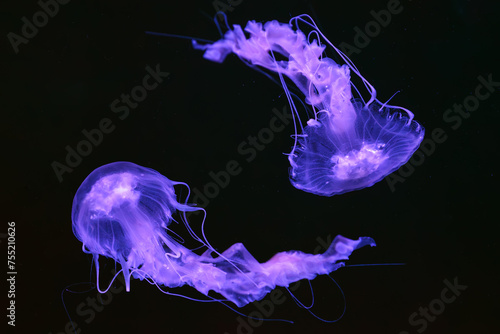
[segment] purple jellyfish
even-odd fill
[[[424,136],[424,128],[413,119],[413,114],[405,108],[383,104],[376,97],[376,90],[359,72],[351,60],[336,47],[324,36],[310,16],[301,15],[291,19],[288,25],[273,21],[262,24],[249,20],[244,30],[238,25],[227,31],[222,39],[212,44],[202,45],[193,40],[194,48],[205,50],[204,58],[221,63],[231,51],[252,67],[260,67],[278,73],[281,82],[293,112],[295,125],[294,145],[289,155],[291,182],[296,188],[319,195],[331,196],[371,186],[406,163],[418,147]],[[311,106],[314,117],[308,120],[306,127],[302,124],[290,92],[283,76],[288,77],[305,96],[305,103]],[[361,80],[371,98],[366,103],[358,89],[350,80],[351,71]],[[331,46],[346,64],[342,65],[323,55],[326,46],[321,41]],[[306,36],[298,27],[300,21],[313,30]]]
[[[97,278],[97,287],[100,293],[106,292],[99,286],[99,255],[112,259],[121,265],[121,271],[125,279],[126,290],[130,292],[130,277],[151,282],[159,286],[173,288],[188,284],[212,300],[224,302],[228,300],[240,307],[262,298],[277,286],[287,287],[293,282],[303,279],[313,279],[316,275],[328,274],[343,266],[348,257],[354,250],[367,245],[375,246],[374,240],[367,237],[351,240],[338,235],[325,253],[316,255],[306,254],[297,250],[278,253],[265,263],[259,263],[239,242],[222,253],[218,253],[207,241],[201,224],[201,237],[197,235],[187,222],[186,212],[201,211],[205,213],[204,209],[178,202],[174,189],[176,185],[188,187],[185,183],[172,181],[155,171],[129,162],[115,162],[96,169],[86,178],[75,195],[72,211],[73,232],[82,243],[83,252],[93,255]],[[201,256],[182,245],[175,236],[170,224],[176,212],[194,239],[202,244],[205,250]],[[226,299],[216,299],[208,295],[210,290],[217,292]]]

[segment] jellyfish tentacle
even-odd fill
[[[304,279],[312,280],[318,275],[326,275],[345,265],[338,261],[347,260],[353,251],[366,245],[376,246],[372,238],[363,237],[356,240],[352,240],[339,235],[334,240],[326,252],[322,254],[309,254],[298,251],[279,252],[265,263],[259,263],[241,243],[235,244],[222,253],[224,257],[212,258],[209,252],[200,256],[188,255],[189,259],[180,259],[179,267],[189,267],[189,273],[183,278],[184,282],[206,295],[212,290],[220,294],[240,307],[262,298],[277,286],[287,287],[292,283]]]

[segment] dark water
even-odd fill
[[[70,216],[73,196],[84,178],[95,168],[114,161],[129,161],[155,169],[171,179],[187,182],[208,211],[206,230],[209,241],[220,251],[239,241],[260,261],[265,261],[277,252],[294,249],[313,253],[340,234],[352,238],[368,235],[376,240],[378,247],[356,250],[347,264],[406,263],[402,266],[345,267],[331,275],[343,289],[348,306],[342,320],[334,324],[321,323],[294,303],[286,290],[280,290],[263,302],[240,309],[243,313],[266,318],[294,320],[295,324],[250,321],[217,303],[204,304],[169,296],[143,281],[133,281],[131,293],[123,293],[121,283],[103,299],[85,284],[72,287],[80,293],[64,293],[65,306],[80,333],[446,333],[498,333],[494,310],[498,299],[497,239],[498,205],[496,164],[500,102],[500,71],[498,65],[498,6],[492,1],[400,1],[353,1],[347,4],[328,1],[265,1],[235,0],[227,15],[230,23],[244,24],[251,19],[288,21],[291,16],[309,12],[332,43],[355,46],[351,58],[364,76],[378,89],[378,97],[384,101],[400,90],[391,102],[409,108],[426,129],[426,143],[421,155],[394,174],[391,182],[383,180],[372,187],[326,199],[293,189],[288,180],[286,154],[292,145],[292,124],[273,134],[273,139],[253,150],[250,142],[279,114],[288,106],[281,88],[231,55],[223,65],[209,62],[185,40],[144,35],[144,31],[156,31],[216,40],[219,33],[210,18],[216,12],[212,2],[73,1],[61,6],[45,25],[40,15],[40,28],[14,49],[11,32],[21,36],[24,15],[30,23],[40,7],[35,1],[21,3],[12,1],[2,4],[2,112],[3,160],[2,233],[7,233],[7,221],[16,222],[16,327],[7,326],[5,315],[2,320],[10,333],[72,333],[60,294],[67,285],[95,280],[90,260],[72,233]],[[326,276],[312,281],[316,303],[313,310],[321,317],[334,320],[344,309],[340,291]],[[55,162],[66,165],[67,149],[75,151],[87,132],[95,136],[86,158],[70,161],[73,166],[58,178],[53,167]],[[138,93],[144,77],[154,69],[170,74],[159,77],[141,102],[120,102],[122,94]],[[215,175],[230,168],[239,170],[224,187],[210,188],[212,200],[201,197]],[[310,302],[310,289],[305,281],[294,292],[305,303]],[[103,282],[110,281],[113,264],[103,261]],[[387,8],[395,12],[381,24],[371,22]],[[196,291],[183,287],[172,292],[200,298]],[[372,36],[362,39],[357,31],[367,29]],[[1,235],[2,253],[7,253],[5,234]],[[471,111],[459,111],[464,102]],[[100,128],[102,138],[93,130]]]

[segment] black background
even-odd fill
[[[498,62],[498,10],[491,1],[400,1],[403,9],[361,52],[350,57],[365,77],[378,89],[378,97],[384,101],[400,90],[391,103],[409,108],[430,136],[433,129],[442,128],[448,136],[403,183],[397,183],[393,192],[384,180],[366,189],[328,198],[297,191],[288,182],[286,153],[291,149],[293,128],[289,125],[250,162],[236,150],[239,144],[269,125],[273,108],[282,109],[287,103],[281,88],[231,55],[222,65],[206,61],[188,40],[145,35],[146,30],[217,40],[219,35],[211,18],[216,13],[211,1],[70,1],[16,54],[6,37],[8,32],[20,33],[23,15],[29,18],[40,9],[35,1],[8,1],[1,4],[1,83],[3,163],[2,233],[6,233],[8,221],[15,221],[17,246],[16,328],[8,327],[10,333],[63,333],[69,321],[60,294],[68,285],[92,280],[90,257],[82,252],[80,242],[72,235],[70,214],[73,196],[84,178],[97,167],[115,161],[130,161],[156,170],[171,179],[187,182],[192,188],[201,189],[210,181],[209,171],[222,171],[229,160],[239,161],[243,170],[209,203],[206,232],[211,244],[221,251],[240,241],[261,262],[277,252],[294,249],[312,253],[322,240],[340,234],[354,239],[364,235],[374,237],[378,247],[357,250],[348,264],[403,263],[407,265],[344,268],[331,275],[343,289],[348,307],[340,323],[325,324],[296,306],[288,294],[284,303],[276,306],[269,318],[294,320],[295,324],[268,321],[246,331],[256,333],[401,333],[415,333],[424,327],[409,325],[408,317],[440,296],[446,278],[468,288],[424,329],[425,333],[498,333],[498,323],[494,316],[498,298],[497,255],[498,196],[495,188],[500,96],[498,88],[455,130],[442,119],[445,111],[474,93],[480,75],[500,82]],[[236,313],[217,303],[205,304],[165,295],[145,282],[133,281],[131,293],[120,292],[91,319],[76,312],[78,306],[99,295],[84,283],[70,288],[80,293],[64,293],[64,303],[80,333],[243,333]],[[354,26],[363,29],[373,18],[369,11],[386,9],[388,1],[243,1],[227,12],[229,23],[243,25],[249,20],[286,22],[293,16],[308,12],[334,44],[354,43]],[[110,118],[116,128],[59,183],[51,165],[55,161],[64,163],[67,145],[74,147],[84,138],[81,131],[96,128],[102,118]],[[146,66],[157,66],[171,75],[122,121],[109,108],[110,103],[142,82]],[[315,313],[332,320],[342,312],[340,292],[327,276],[312,280],[316,300]],[[296,292],[304,302],[311,300],[306,282]],[[200,298],[194,289],[183,288],[171,291]],[[247,314],[255,310],[254,304],[239,310]],[[6,254],[6,238],[1,238],[2,254]],[[109,273],[112,266],[108,261],[104,270]]]

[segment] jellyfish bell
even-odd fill
[[[142,266],[142,270],[149,270],[158,254],[165,254],[165,248],[172,250],[173,239],[165,232],[172,220],[172,214],[179,210],[186,212],[200,209],[176,202],[174,185],[183,185],[183,183],[169,180],[154,170],[146,168],[127,162],[116,162],[97,168],[87,177],[78,190],[73,201],[72,217],[74,234],[83,244],[83,251],[94,255],[96,267],[99,271],[99,255],[111,258],[121,265],[124,273],[127,291],[130,291],[130,270]],[[132,270],[133,275],[139,274]]]
[[[289,157],[291,167],[289,173],[291,182],[296,188],[319,195],[330,196],[371,186],[406,163],[419,146],[424,136],[424,128],[413,119],[413,113],[404,108],[381,103],[376,97],[376,90],[360,73],[352,61],[328,40],[308,15],[299,15],[286,24],[270,21],[263,24],[249,20],[244,30],[237,24],[225,33],[224,37],[215,43],[202,45],[194,40],[192,45],[197,49],[205,50],[204,58],[220,63],[232,52],[249,65],[277,73],[289,101],[296,126],[295,141]],[[305,97],[304,102],[313,109],[313,117],[303,126],[285,77],[289,78]],[[365,101],[360,91],[351,81],[351,73],[359,78],[369,94],[369,100]],[[328,44],[346,64],[340,64],[323,55]],[[312,29],[307,36],[299,28],[299,22]]]
[[[98,291],[105,292],[99,285],[99,256],[104,256],[112,259],[121,265],[121,272],[125,279],[126,290],[130,291],[130,277],[151,282],[160,287],[173,288],[185,285],[191,286],[213,301],[230,301],[239,307],[260,299],[277,286],[287,287],[292,283],[302,279],[313,279],[318,275],[328,274],[341,267],[353,251],[366,245],[376,245],[371,238],[365,237],[353,240],[338,235],[325,253],[312,255],[297,251],[280,252],[264,263],[259,263],[241,243],[236,243],[220,254],[206,241],[202,222],[199,236],[187,221],[186,212],[205,210],[177,200],[174,185],[188,186],[184,183],[172,181],[154,170],[128,162],[115,162],[96,169],[84,181],[75,195],[72,212],[73,232],[82,243],[83,251],[93,255],[96,268]],[[193,239],[202,244],[204,251],[201,255],[188,248],[176,237],[171,224],[177,212]],[[209,295],[210,290],[222,295],[224,299],[215,299]],[[165,293],[174,294],[167,291],[160,289]]]
[[[371,186],[396,170],[407,161],[418,147],[423,137],[424,130],[414,121],[407,125],[408,120],[403,116],[396,114],[390,114],[390,110],[384,109],[380,110],[381,105],[373,101],[369,106],[357,103],[359,110],[353,122],[352,132],[337,132],[327,114],[320,115],[318,121],[311,122],[304,128],[303,135],[298,138],[298,145],[289,156],[291,182],[296,188],[319,195],[330,196],[364,188]]]

